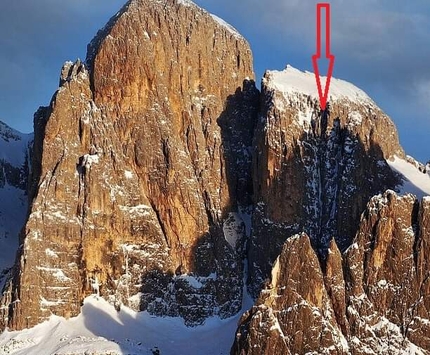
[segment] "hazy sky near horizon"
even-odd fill
[[[384,111],[391,116],[398,128],[402,144],[407,152],[422,161],[430,160],[430,0],[362,0],[358,1],[332,0],[332,51],[336,56],[334,76],[352,82],[368,93]],[[32,132],[33,114],[39,106],[48,104],[57,87],[61,66],[65,61],[85,58],[87,45],[96,33],[124,4],[126,0],[4,0],[0,15],[0,119],[15,128],[24,132]],[[221,17],[238,29],[249,41],[253,50],[255,70],[258,82],[266,69],[283,69],[288,63],[299,69],[312,71],[310,58],[315,49],[315,0],[194,0],[197,4]]]

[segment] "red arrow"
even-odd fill
[[[330,53],[330,3],[317,3],[317,50],[316,54],[312,56],[312,60],[320,102],[321,110],[325,110],[328,96],[329,92],[330,83],[332,75],[334,64],[335,56]],[[318,62],[321,58],[321,43],[322,39],[321,32],[321,22],[322,12],[325,8],[325,42],[326,46],[325,57],[329,62],[326,84],[323,92],[322,88],[319,69]]]

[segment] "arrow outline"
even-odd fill
[[[323,112],[326,108],[327,100],[333,71],[335,56],[330,53],[330,3],[318,3],[317,6],[317,53],[312,56],[312,60],[317,87],[320,100],[320,107]],[[318,60],[321,59],[321,15],[323,9],[325,9],[326,19],[325,25],[326,43],[326,51],[325,56],[329,61],[328,71],[326,83],[323,94],[322,88],[318,64]]]

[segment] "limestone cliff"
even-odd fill
[[[289,236],[305,231],[311,239],[313,246],[323,258],[333,236],[342,251],[349,246],[358,228],[360,216],[371,197],[388,189],[394,189],[400,183],[397,174],[391,170],[386,160],[395,155],[405,157],[399,144],[397,132],[393,123],[365,93],[350,83],[336,79],[332,79],[331,94],[328,108],[321,113],[317,98],[314,75],[288,66],[283,72],[268,71],[263,79],[261,119],[256,127],[253,153],[254,200],[253,229],[249,250],[249,261],[251,290],[256,296],[262,283],[269,274],[274,261],[282,249],[282,245]]]
[[[185,317],[186,324],[197,324],[213,314],[227,317],[237,312],[241,305],[243,280],[242,253],[244,228],[239,209],[250,202],[251,143],[258,102],[258,92],[254,86],[252,56],[248,43],[232,28],[190,2],[185,1],[131,0],[124,7],[90,43],[86,62],[66,63],[62,69],[59,88],[48,107],[40,109],[35,117],[35,139],[30,180],[30,211],[22,236],[18,260],[2,300],[2,325],[17,329],[35,325],[53,314],[68,317],[78,314],[83,297],[91,293],[99,293],[119,306],[123,303],[152,313]]]
[[[398,196],[391,190],[372,198],[361,218],[359,230],[352,245],[341,255],[333,239],[330,244],[326,261],[320,265],[316,254],[307,235],[298,235],[287,240],[272,270],[271,281],[261,293],[255,306],[243,316],[237,332],[232,354],[373,354],[426,353],[430,352],[429,329],[430,294],[429,273],[429,234],[430,198],[417,201],[413,195]]]

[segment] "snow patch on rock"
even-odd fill
[[[363,119],[362,115],[359,112],[355,111],[351,111],[353,112],[349,113],[349,119],[348,123],[353,126],[356,126],[361,124],[363,120]]]
[[[86,154],[83,156],[82,165],[83,166],[88,169],[94,164],[100,163],[99,162],[99,156],[96,154]]]
[[[243,222],[241,216],[237,213],[230,212],[223,224],[223,228],[224,236],[226,240],[234,250],[236,248],[237,242],[240,238],[243,233],[243,228],[242,230]]]
[[[234,36],[238,38],[243,38],[241,34],[231,25],[219,17],[213,14],[211,14],[211,17],[222,27],[226,29]]]
[[[197,6],[195,3],[189,0],[177,0],[177,3],[181,5],[186,7],[190,7]]]

